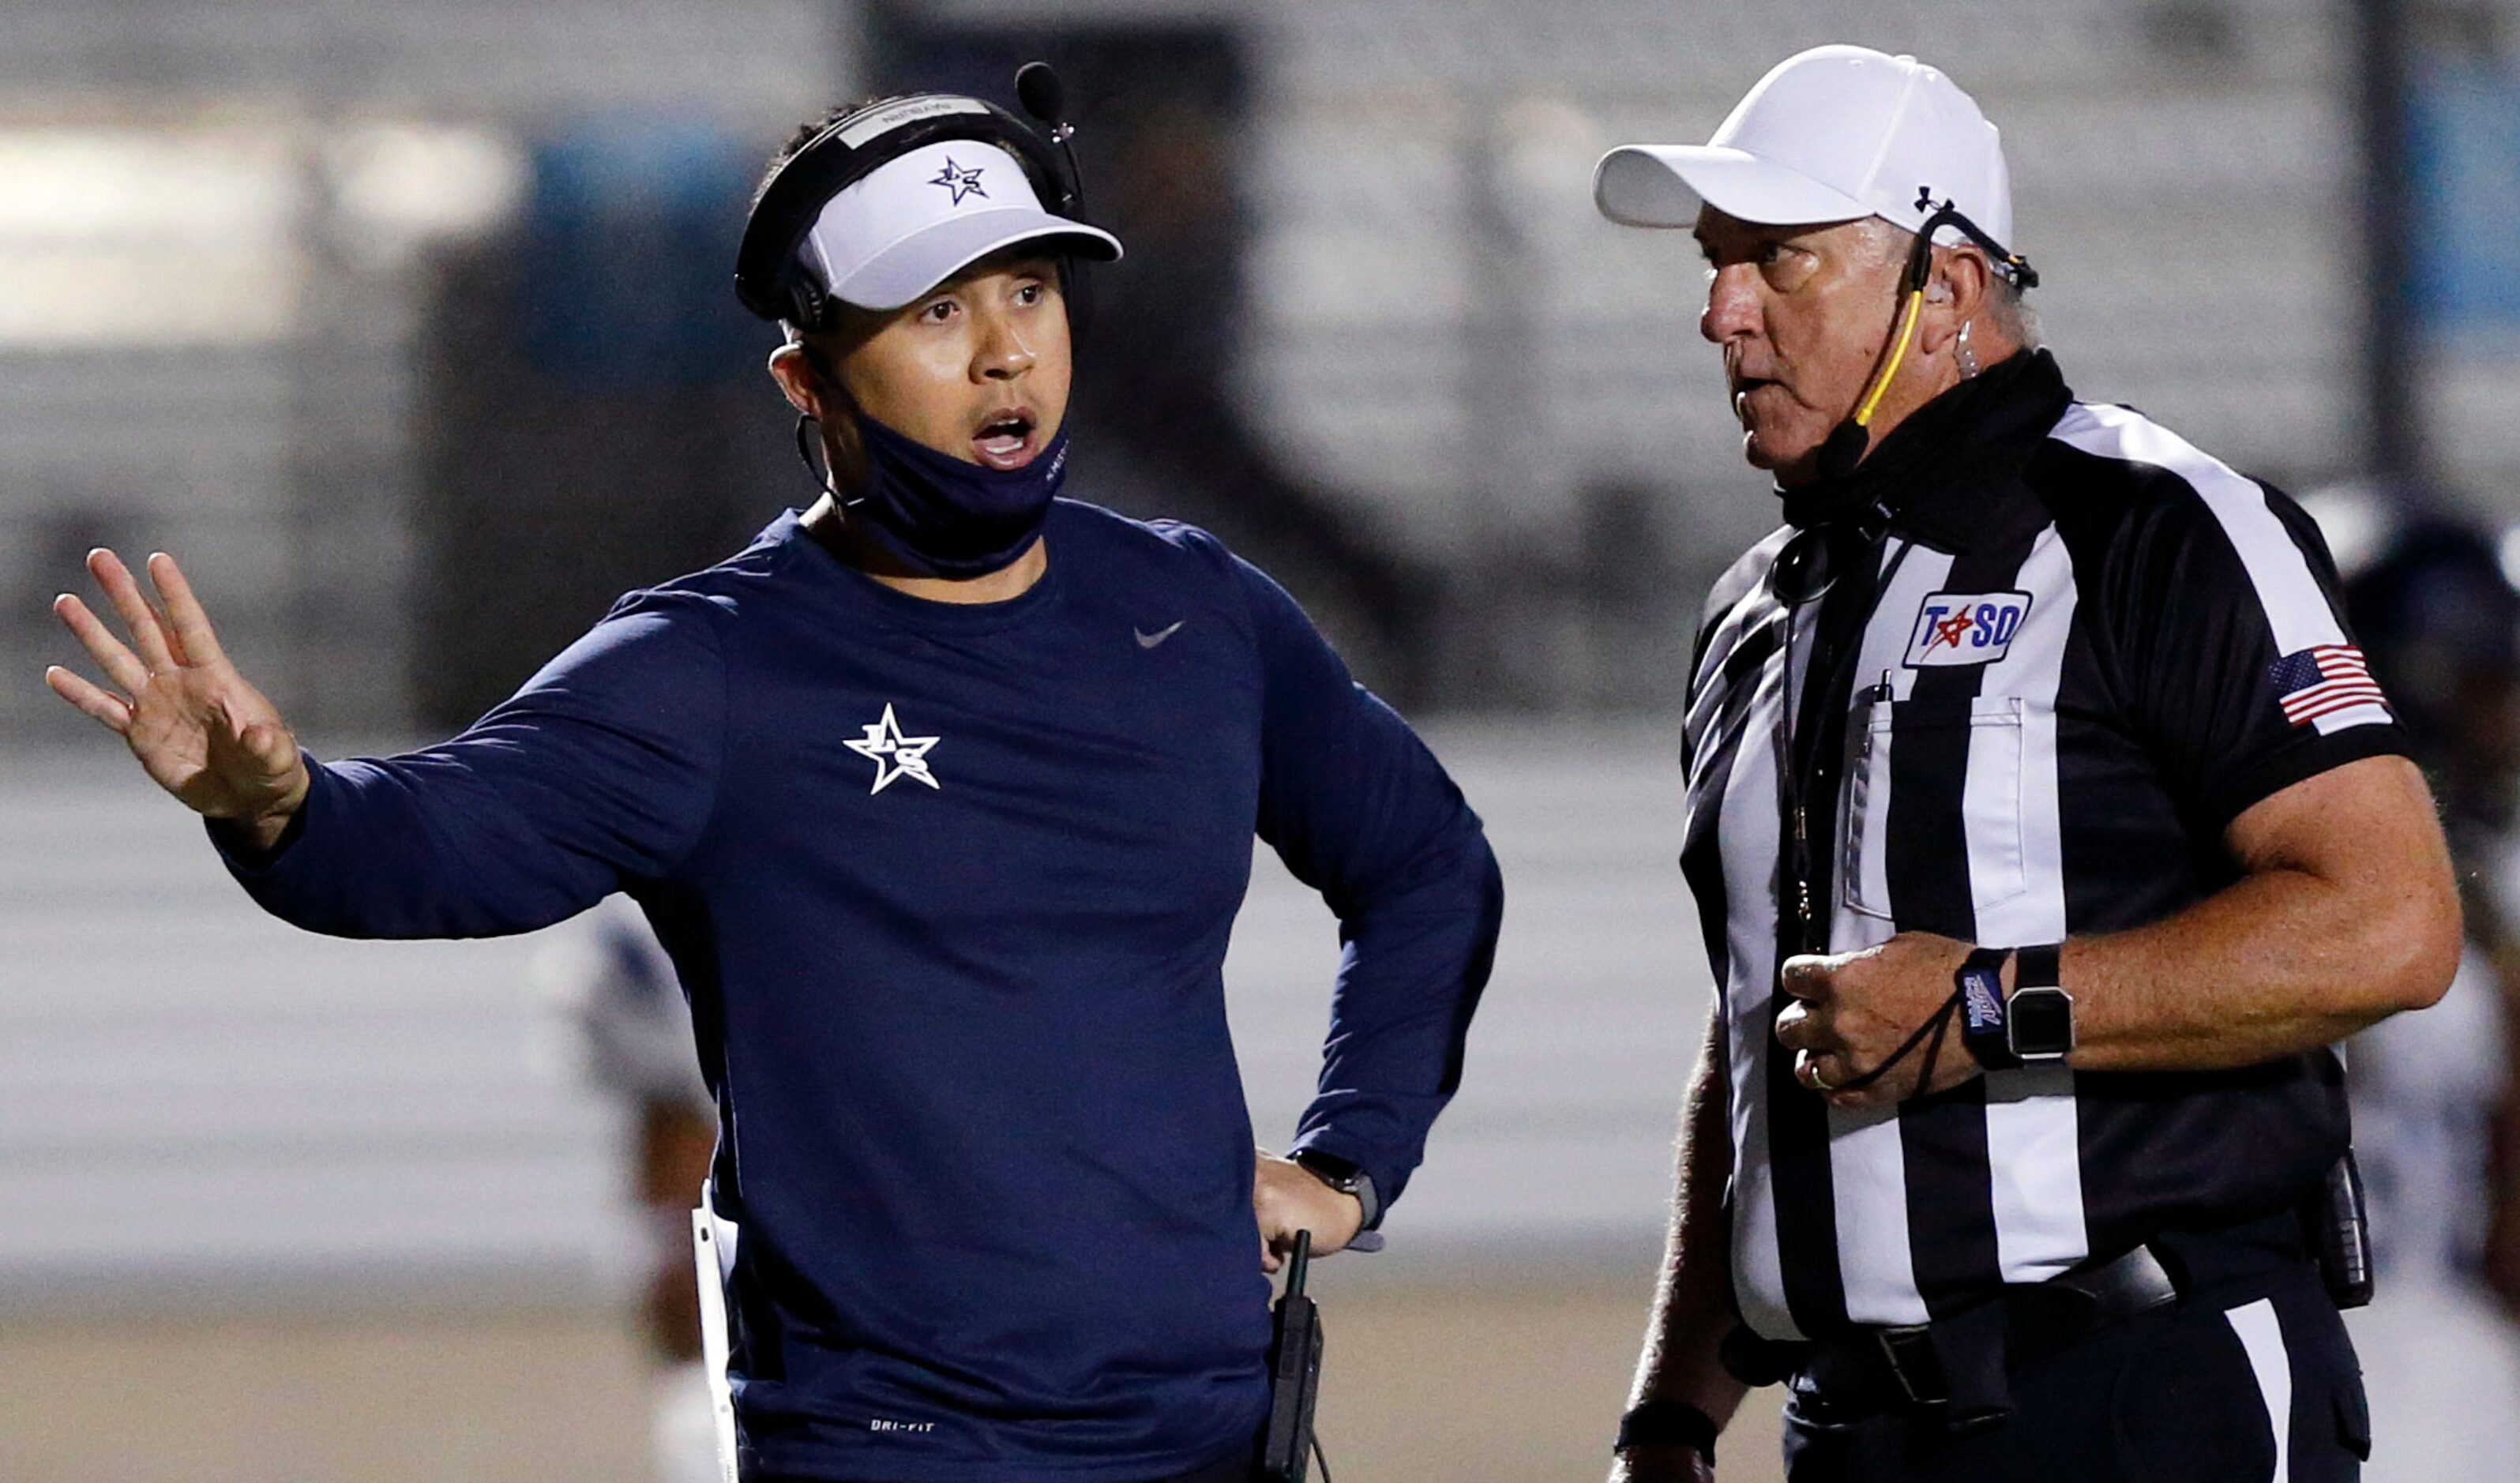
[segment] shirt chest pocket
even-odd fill
[[[1908,916],[1913,919],[1931,896],[1951,900],[1955,882],[1964,886],[1969,906],[1979,915],[2024,895],[2030,887],[2024,813],[2027,760],[2033,734],[2052,735],[2052,712],[2015,696],[1927,705],[1916,701],[1862,701],[1850,727],[1838,873],[1840,902],[1854,913],[1893,921],[1897,902],[1914,895]]]

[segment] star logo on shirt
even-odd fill
[[[938,742],[939,737],[907,737],[901,730],[892,705],[886,703],[880,721],[863,726],[863,739],[843,742],[847,748],[873,760],[878,768],[870,792],[878,795],[898,779],[909,778],[934,789],[942,786],[928,767],[924,754]]]
[[[927,183],[948,189],[952,194],[950,204],[959,206],[968,195],[988,199],[981,185],[981,171],[977,168],[963,169],[948,157],[940,175]]]

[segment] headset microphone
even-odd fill
[[[1070,197],[1080,210],[1082,206],[1081,175],[1071,142],[1076,130],[1064,115],[1063,88],[1054,68],[1046,62],[1037,60],[1024,64],[1016,73],[1015,84],[1018,101],[1029,115],[1046,126],[1053,141],[1060,148],[1068,166]]]
[[[1036,59],[1020,67],[1015,77],[1016,98],[1026,113],[1044,126],[1051,141],[1056,144],[1067,168],[1063,184],[1066,209],[1081,216],[1084,205],[1081,169],[1072,143],[1077,128],[1065,115],[1063,86],[1051,64]],[[1061,289],[1068,301],[1069,323],[1081,338],[1093,320],[1093,297],[1087,277],[1068,266],[1061,267]]]
[[[2023,256],[2006,250],[1948,202],[1933,212],[1919,228],[1899,281],[1898,296],[1901,307],[1883,363],[1849,416],[1824,438],[1817,461],[1822,479],[1838,479],[1853,472],[1870,446],[1870,425],[1912,341],[1925,303],[1934,235],[1945,226],[1956,227],[1990,254],[2000,272],[2020,289],[2036,288],[2040,277]]]
[[[1036,60],[1025,64],[1018,69],[1015,80],[1017,97],[1028,113],[1038,120],[1052,126],[1055,138],[1062,142],[1073,131],[1061,121],[1063,90],[1054,69],[1048,63]]]

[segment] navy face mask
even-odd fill
[[[863,490],[842,504],[847,517],[864,535],[915,574],[966,579],[994,572],[1016,561],[1039,534],[1064,478],[1068,439],[1064,427],[1023,468],[1005,472],[964,461],[915,441],[861,414],[853,418],[866,454],[867,473]]]

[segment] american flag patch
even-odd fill
[[[2386,697],[2370,675],[2362,651],[2353,646],[2320,646],[2283,655],[2268,669],[2287,720],[2296,726],[2308,724],[2322,716],[2359,705],[2374,704],[2386,709]]]

